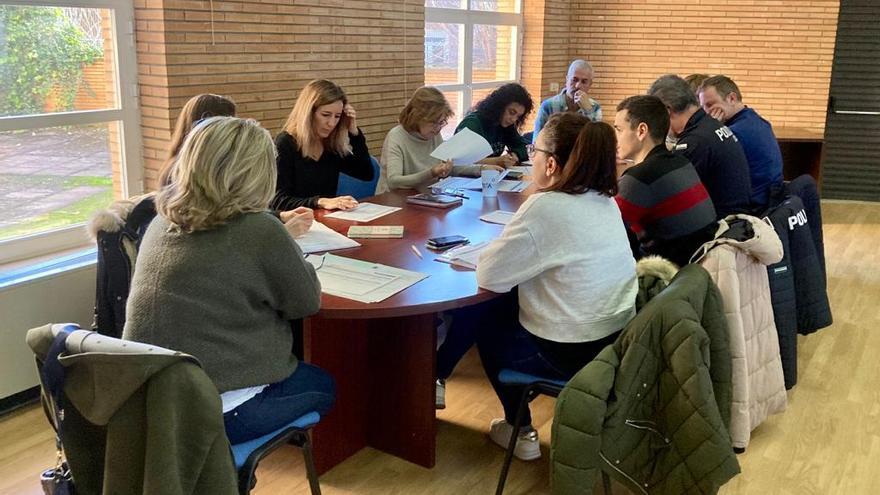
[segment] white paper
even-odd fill
[[[527,188],[530,184],[530,181],[510,180],[501,180],[497,185],[498,191],[513,192],[521,192]]]
[[[365,261],[342,257],[327,253],[322,256],[310,256],[306,259],[315,266],[317,274],[322,286],[322,292],[333,295],[366,303],[380,302],[428,277],[427,274],[397,268]]]
[[[473,164],[491,155],[493,151],[491,146],[483,137],[467,128],[464,128],[439,146],[429,155],[440,160],[452,160],[454,165],[466,165]]]
[[[451,249],[443,253],[435,259],[439,261],[472,269],[476,269],[477,264],[479,257],[482,252],[489,244],[489,242],[483,242],[473,245],[466,245]]]
[[[500,210],[497,210],[490,213],[478,217],[485,222],[503,225],[507,225],[512,219],[515,213],[516,212],[512,212]]]
[[[455,189],[482,190],[482,178],[456,177],[448,177],[431,185],[430,187],[440,187],[446,189]],[[509,191],[518,192],[524,189],[528,186],[527,182],[515,180],[509,180],[503,179],[507,174],[508,170],[504,170],[497,180],[498,191]],[[516,184],[523,184],[521,187]]]
[[[304,253],[310,253],[357,247],[361,244],[331,229],[320,222],[314,221],[309,230],[303,235],[294,239],[300,247]]]
[[[431,188],[438,187],[446,189],[457,189],[480,190],[482,189],[482,185],[481,178],[457,177],[450,177],[443,179],[430,186]]]
[[[400,207],[393,207],[365,202],[359,204],[356,208],[346,211],[338,211],[324,216],[326,217],[359,222],[368,222],[397,211],[401,209]]]
[[[534,168],[530,165],[520,165],[518,166],[513,166],[508,169],[513,172],[519,172],[525,175],[531,175]],[[528,163],[527,161],[522,163]]]

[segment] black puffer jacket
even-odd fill
[[[772,206],[765,214],[771,221],[783,244],[784,256],[781,261],[768,267],[769,281],[775,321],[778,334],[786,388],[791,389],[797,382],[797,333],[808,334],[831,324],[832,318],[826,290],[825,278],[810,228],[807,214],[800,197],[788,195],[781,199],[772,200]]]
[[[146,196],[138,199],[118,201],[105,211],[100,212],[94,217],[89,226],[91,233],[97,242],[97,275],[94,330],[102,334],[118,338],[121,337],[125,320],[126,305],[137,254],[142,236],[156,214],[153,196]]]

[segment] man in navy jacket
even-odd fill
[[[744,151],[749,164],[751,183],[751,200],[754,205],[763,207],[767,206],[771,188],[781,184],[783,179],[783,166],[781,152],[770,123],[744,104],[740,90],[733,80],[722,75],[707,78],[698,90],[698,96],[702,107],[707,114],[725,124],[733,131]]]
[[[682,154],[691,161],[711,198],[719,218],[735,213],[751,212],[751,185],[748,162],[742,148],[733,132],[716,120],[708,116],[700,106],[696,96],[686,81],[677,75],[664,75],[657,79],[648,90],[648,94],[659,98],[666,106],[670,115],[670,133],[678,139],[673,151]]]

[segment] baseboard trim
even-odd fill
[[[0,399],[0,416],[2,416],[12,412],[18,409],[34,403],[38,401],[40,396],[40,386],[35,386],[7,397]]]

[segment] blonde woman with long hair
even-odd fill
[[[357,201],[350,196],[336,196],[340,172],[362,180],[373,180],[373,168],[365,136],[356,125],[356,111],[349,103],[346,94],[338,85],[326,80],[313,80],[303,88],[280,134],[276,137],[278,182],[272,206],[279,210],[288,210],[299,207],[348,210],[357,206]]]
[[[450,175],[480,176],[480,165],[453,166],[451,161],[439,161],[430,155],[444,141],[440,133],[454,113],[444,95],[437,88],[425,86],[417,89],[399,115],[398,119],[399,125],[391,129],[385,139],[380,160],[380,176],[375,193],[380,194],[392,189],[417,188]]]
[[[292,321],[318,312],[322,292],[314,268],[304,260],[303,253],[278,219],[266,210],[276,188],[275,153],[270,134],[255,121],[228,117],[211,117],[196,124],[183,143],[171,171],[170,181],[156,194],[157,215],[144,236],[134,274],[123,337],[188,353],[197,358],[221,394],[227,436],[234,445],[269,433],[312,409],[324,415],[335,401],[335,386],[331,376],[318,368],[298,361],[293,352]]]
[[[217,116],[236,116],[236,104],[229,98],[214,94],[199,94],[189,99],[182,109],[177,119],[169,150],[168,156],[160,171],[159,178],[160,187],[167,185],[171,179],[173,164],[185,140],[193,126],[204,119]],[[286,225],[290,234],[296,237],[305,233],[310,227],[314,217],[310,209],[300,207],[278,212],[279,217]]]

